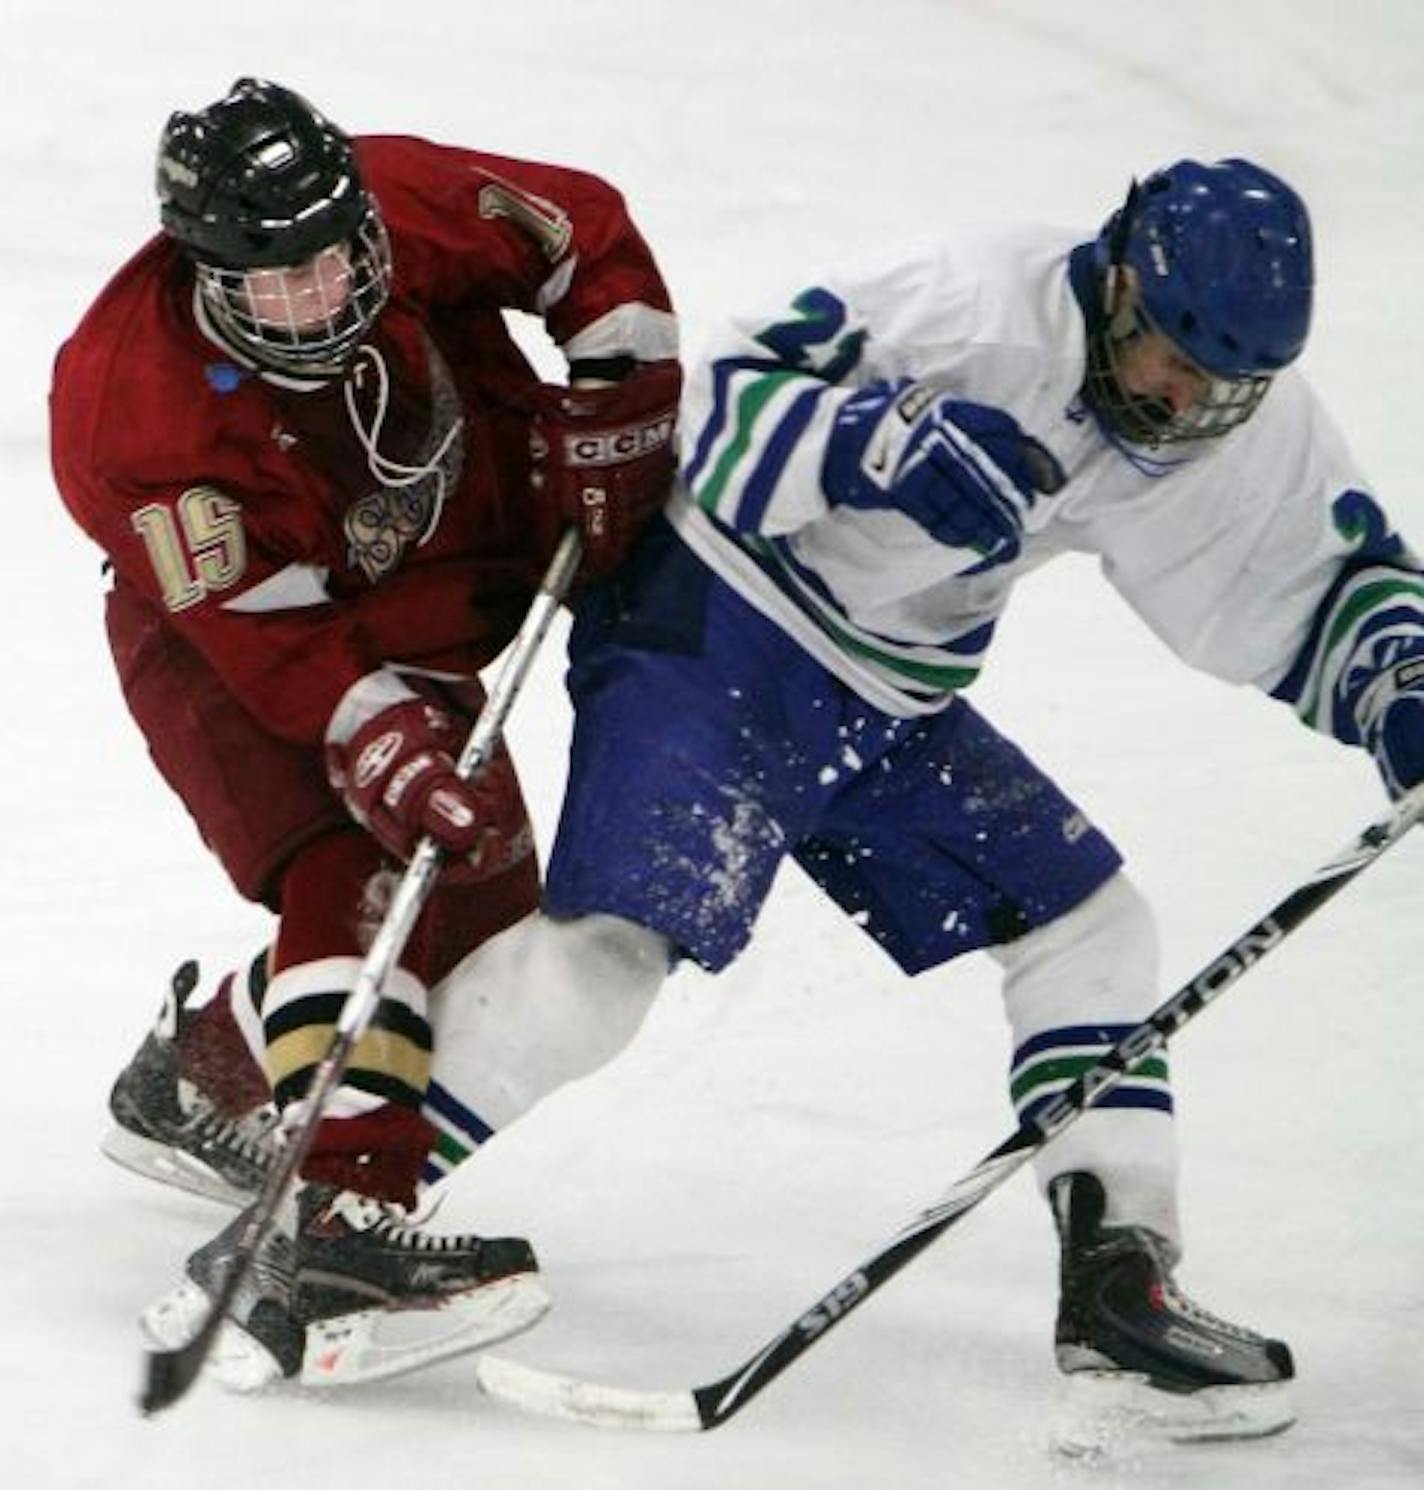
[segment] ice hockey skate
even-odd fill
[[[1084,1456],[1104,1451],[1117,1438],[1142,1437],[1179,1442],[1260,1437],[1285,1430],[1295,1420],[1288,1389],[1295,1372],[1287,1345],[1215,1317],[1186,1297],[1173,1281],[1171,1248],[1165,1240],[1145,1228],[1103,1226],[1106,1198],[1101,1181],[1087,1172],[1058,1177],[1049,1188],[1062,1243],[1061,1294],[1056,1330],[1056,1362],[1069,1379],[1065,1408],[1053,1432],[1056,1448]]]
[[[207,1373],[233,1391],[252,1391],[289,1378],[309,1386],[347,1385],[401,1374],[503,1340],[532,1326],[549,1308],[532,1250],[523,1239],[436,1234],[413,1224],[401,1208],[326,1185],[308,1183],[297,1189],[263,1239],[247,1282],[237,1297],[207,1363]],[[244,1233],[251,1213],[246,1211],[189,1258],[185,1282],[145,1312],[140,1324],[155,1349],[178,1349],[199,1331]]]
[[[102,1141],[101,1150],[116,1162],[141,1175],[220,1202],[241,1206],[253,1198],[271,1165],[278,1146],[277,1111],[268,1103],[240,1116],[227,1115],[202,1087],[180,1073],[177,1044],[178,1034],[191,1016],[186,1005],[198,981],[198,964],[188,960],[176,970],[157,1021],[112,1089],[109,1104],[115,1126]]]

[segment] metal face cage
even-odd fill
[[[392,276],[390,240],[378,211],[371,207],[365,212],[352,239],[323,248],[301,264],[270,268],[232,268],[200,263],[196,267],[199,291],[218,332],[261,367],[305,376],[338,372],[356,351],[388,300]]]

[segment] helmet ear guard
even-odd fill
[[[1113,341],[1120,341],[1141,329],[1137,310],[1139,299],[1132,269],[1117,262],[1108,266],[1102,277],[1102,312],[1106,322],[1107,334]]]
[[[1125,262],[1128,233],[1133,220],[1140,191],[1139,183],[1133,178],[1125,202],[1104,228],[1107,241],[1104,252],[1100,256],[1100,270],[1102,293],[1102,309],[1111,329],[1131,318],[1130,298],[1133,291],[1132,279]],[[1122,324],[1120,334],[1125,335],[1132,329],[1130,324]]]

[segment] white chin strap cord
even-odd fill
[[[390,380],[386,362],[379,348],[368,343],[362,346],[343,384],[343,394],[352,427],[365,453],[371,475],[385,487],[401,489],[433,475],[436,479],[436,493],[430,517],[417,541],[417,546],[424,545],[437,527],[447,496],[447,481],[441,464],[464,428],[463,416],[457,416],[434,451],[420,464],[409,464],[386,456],[377,448],[389,407]],[[356,385],[360,380],[363,357],[374,367],[377,382],[375,410],[369,426],[363,422],[356,398]]]

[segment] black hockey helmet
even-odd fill
[[[223,98],[196,113],[174,112],[164,129],[157,157],[157,188],[163,227],[201,262],[236,268],[298,264],[323,247],[353,237],[368,206],[349,137],[292,90],[266,81],[242,77]]]
[[[389,247],[375,200],[365,191],[351,139],[296,92],[269,81],[241,77],[223,98],[196,113],[175,112],[166,123],[159,144],[156,178],[162,225],[196,263],[204,301],[220,331],[263,365],[295,372],[336,367],[355,349],[386,301],[390,279]],[[340,312],[315,330],[294,314],[286,324],[253,318],[243,292],[246,271],[298,266],[338,244],[349,247],[349,292]]]

